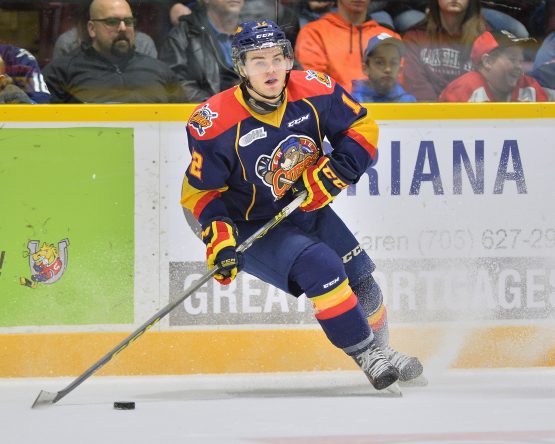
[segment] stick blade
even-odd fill
[[[58,392],[54,393],[42,390],[41,390],[31,407],[33,409],[38,408],[42,408],[47,407],[53,404],[57,401],[59,393]]]

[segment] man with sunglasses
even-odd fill
[[[181,90],[175,76],[164,63],[154,58],[135,52],[135,21],[129,4],[124,0],[93,0],[90,6],[87,26],[90,42],[82,44],[80,51],[54,61],[45,67],[45,80],[52,94],[52,103],[152,103],[179,102],[182,98]]]

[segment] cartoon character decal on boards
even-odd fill
[[[292,135],[281,141],[271,156],[263,155],[258,158],[256,164],[256,173],[271,189],[273,194],[276,199],[280,199],[297,179],[302,175],[302,173],[309,165],[314,164],[319,156],[319,149],[315,142],[309,137],[302,135]]]
[[[67,267],[68,261],[68,255],[67,248],[69,244],[69,239],[64,239],[59,242],[57,247],[53,244],[45,242],[41,245],[39,240],[31,240],[28,244],[28,252],[24,253],[29,259],[29,265],[32,276],[30,280],[24,277],[20,277],[20,284],[32,288],[36,288],[38,283],[45,284],[52,284],[56,282],[61,278]]]

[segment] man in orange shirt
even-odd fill
[[[304,69],[318,71],[328,74],[349,92],[352,92],[352,81],[366,79],[363,69],[363,56],[366,44],[369,39],[383,32],[393,34],[391,30],[380,25],[375,20],[368,20],[368,7],[371,0],[338,0],[337,12],[328,13],[319,19],[309,23],[302,27],[297,38],[295,50],[296,59]],[[397,33],[393,35],[400,38]]]

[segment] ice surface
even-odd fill
[[[0,444],[88,444],[96,444],[251,443],[274,444],[437,443],[555,443],[555,369],[550,369],[449,371],[439,375],[427,375],[431,383],[426,387],[403,387],[404,398],[383,397],[372,390],[360,372],[338,372],[164,377],[92,377],[56,404],[44,409],[31,410],[31,405],[41,389],[56,392],[71,382],[71,378],[41,379],[0,379]],[[135,401],[137,409],[130,411],[113,410],[113,401]]]

